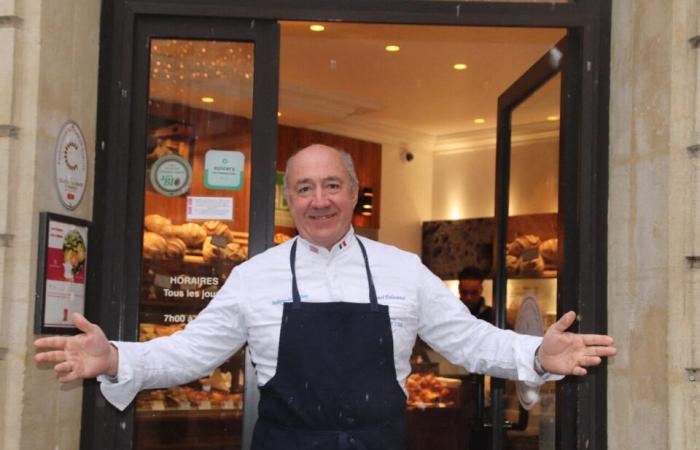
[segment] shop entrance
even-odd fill
[[[577,299],[586,290],[600,287],[577,284],[582,266],[577,259],[598,250],[579,246],[587,219],[580,216],[581,184],[594,175],[576,163],[584,158],[580,145],[594,137],[581,132],[594,106],[580,101],[587,77],[583,68],[581,31],[566,20],[568,8],[551,7],[562,16],[547,18],[547,27],[517,14],[517,5],[499,7],[520,21],[521,28],[500,28],[449,23],[445,14],[440,25],[409,25],[409,12],[380,24],[302,20],[304,13],[267,17],[263,6],[255,11],[221,7],[227,18],[215,18],[186,3],[177,7],[115,9],[115,17],[125,20],[103,58],[122,61],[124,68],[102,72],[103,86],[122,86],[118,91],[103,89],[100,106],[107,152],[98,157],[98,174],[117,173],[121,178],[103,177],[102,198],[96,200],[95,221],[103,258],[92,286],[94,296],[120,299],[87,312],[115,339],[145,340],[172,333],[201,311],[236,264],[295,234],[278,183],[289,153],[314,141],[340,147],[352,154],[357,165],[361,197],[352,225],[362,234],[422,255],[424,262],[458,293],[458,274],[467,268],[484,280],[484,296],[498,327],[512,327],[525,297],[534,297],[546,324],[563,308],[582,309]],[[580,395],[604,393],[604,372],[585,381],[546,385],[539,394],[542,402],[527,414],[520,406],[515,386],[465,373],[420,345],[413,354],[407,409],[411,449],[469,449],[576,448],[586,435],[604,449],[605,437],[598,425],[604,418],[604,403],[589,402]],[[193,382],[174,388],[145,391],[124,414],[103,403],[94,387],[87,387],[82,444],[85,448],[249,448],[258,397],[254,371],[244,350],[223,361],[212,362],[212,371]],[[499,134],[499,96],[523,78],[532,82],[508,111],[510,135]],[[464,250],[457,258],[434,245],[452,232],[467,236],[448,244]],[[599,330],[605,296],[596,296],[595,311],[580,327]],[[526,76],[545,53],[551,69],[543,79]],[[482,7],[494,17],[499,8]]]

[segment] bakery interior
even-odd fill
[[[496,166],[497,97],[567,33],[562,29],[452,27],[281,21],[278,124],[277,191],[274,246],[296,235],[280,189],[285,159],[296,149],[318,142],[342,148],[354,157],[361,196],[352,222],[357,233],[415,253],[458,295],[456,275],[468,265],[484,274],[484,299],[491,305]],[[181,330],[211,299],[233,267],[248,258],[252,102],[254,44],[243,42],[155,39],[151,41],[143,264],[139,318],[141,342]],[[558,192],[560,79],[557,75],[516,108],[512,117],[512,153],[510,173],[508,239],[507,327],[515,327],[520,303],[527,296],[537,299],[544,327],[555,320],[557,285]],[[241,448],[245,354],[243,349],[207,377],[177,388],[144,391],[137,399],[134,448]],[[471,375],[424,347],[412,357],[413,372],[406,384],[410,450],[486,448],[490,379]],[[539,403],[525,414],[519,404],[515,383],[506,382],[505,418],[509,422],[505,449],[554,449],[554,389],[551,382],[541,388]],[[208,159],[211,149],[241,156],[239,185],[219,183]],[[187,176],[186,190],[170,190],[155,178],[168,171],[167,160],[174,155],[187,162],[190,168],[171,172]],[[224,204],[206,204],[207,197],[232,199]],[[229,220],[205,217],[215,209]],[[196,197],[201,203],[190,205],[187,198]]]

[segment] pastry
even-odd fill
[[[206,232],[208,236],[223,236],[228,237],[228,233],[229,229],[225,223],[218,221],[215,220],[211,221],[207,221],[202,224],[202,226]]]
[[[292,238],[286,234],[282,233],[275,233],[274,237],[273,238],[273,243],[276,245],[282,244]]]
[[[509,275],[513,275],[518,273],[520,268],[520,258],[516,256],[510,255],[506,255],[505,266],[506,264],[506,270]]]
[[[514,241],[506,245],[508,254],[514,256],[521,256],[523,252],[535,248],[539,247],[541,241],[539,237],[535,235],[525,235],[517,237]]]
[[[558,239],[554,238],[555,239],[549,239],[545,241],[541,244],[539,248],[540,254],[544,259],[545,263],[556,265],[558,262]]]
[[[182,239],[174,237],[166,240],[167,244],[166,252],[166,256],[171,259],[182,259],[187,251],[187,247],[185,243]]]
[[[167,248],[167,243],[165,239],[157,233],[147,231],[144,232],[143,245],[143,255],[144,259],[156,259],[164,256],[166,252]]]
[[[216,246],[212,242],[212,236],[207,236],[204,241],[202,248],[202,256],[205,262],[210,262],[219,259],[223,250]]]
[[[207,236],[205,229],[201,226],[195,223],[186,223],[177,227],[176,233],[177,237],[181,239],[185,242],[188,247],[193,248],[200,247],[204,241]]]
[[[167,225],[171,225],[171,221],[167,218],[157,214],[149,214],[144,217],[144,226],[148,231],[160,234],[163,227]]]
[[[247,259],[247,252],[246,247],[242,246],[239,244],[233,242],[229,242],[223,250],[223,257],[229,260],[237,261],[241,261]]]
[[[544,270],[545,264],[543,258],[538,256],[538,257],[532,259],[526,260],[521,260],[520,269],[520,274],[527,276],[539,276]]]

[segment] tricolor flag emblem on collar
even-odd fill
[[[347,242],[344,240],[342,241],[341,241],[339,245],[339,249],[342,249],[346,247],[347,246]]]
[[[319,253],[319,249],[317,247],[310,245],[309,246],[309,250],[314,253],[317,254]]]

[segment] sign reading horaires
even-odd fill
[[[74,121],[67,121],[62,127],[57,137],[55,149],[55,167],[56,187],[59,198],[64,207],[73,211],[80,203],[83,197],[86,186],[87,174],[87,155],[85,139],[79,126]]]

